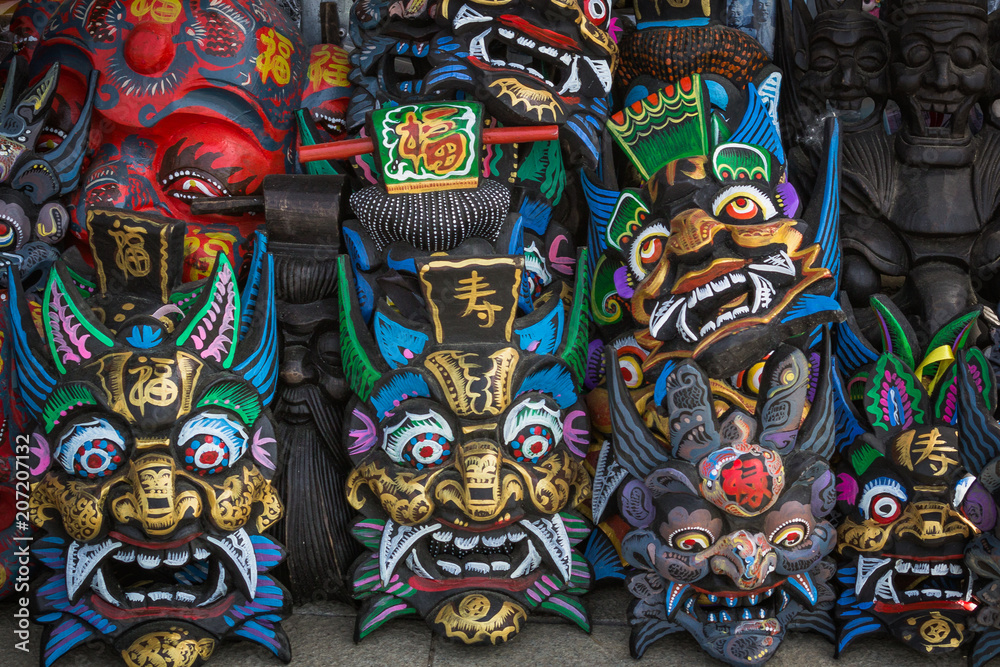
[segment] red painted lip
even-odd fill
[[[780,588],[785,582],[787,578],[771,586],[750,591],[738,591],[734,592],[726,591],[711,591],[691,584],[693,589],[702,594],[716,596],[720,598],[729,597],[748,597],[752,595],[760,596],[765,592]]]
[[[505,528],[518,522],[524,518],[524,514],[522,513],[506,521],[487,524],[478,524],[466,526],[461,526],[449,521],[442,519],[437,519],[437,522],[443,526],[453,529],[460,532],[477,533],[483,533]]]
[[[427,592],[443,592],[467,588],[471,588],[517,592],[523,591],[530,587],[537,580],[541,573],[537,571],[527,576],[516,579],[496,579],[485,577],[458,578],[451,580],[434,580],[413,576],[409,577],[408,584],[414,589]]]
[[[219,617],[232,606],[235,595],[231,593],[208,607],[199,608],[164,606],[145,607],[134,609],[121,609],[108,603],[96,594],[92,594],[90,599],[92,608],[105,617],[120,620],[143,618],[158,617],[169,619],[175,618],[192,620]]]
[[[501,15],[497,20],[503,25],[518,30],[535,39],[548,45],[560,48],[565,50],[580,51],[581,47],[577,41],[570,37],[538,26],[519,16],[511,15]]]
[[[874,611],[882,613],[903,613],[913,611],[927,610],[942,611],[961,611],[967,613],[971,613],[976,610],[978,606],[975,602],[969,601],[929,601],[905,604],[895,604],[876,601],[873,606]]]
[[[137,540],[124,535],[116,531],[110,531],[108,536],[113,539],[135,546],[153,550],[165,550],[175,548],[192,541],[203,534],[199,532],[173,541],[152,543]]]

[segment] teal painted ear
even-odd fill
[[[928,413],[930,400],[922,384],[907,364],[893,354],[887,353],[879,357],[871,377],[868,379],[864,397],[864,403],[866,414],[870,423],[876,432],[880,429],[888,436],[910,429],[915,425],[926,424],[931,420]]]
[[[57,371],[64,375],[70,367],[85,363],[111,349],[115,345],[110,332],[99,322],[89,307],[81,301],[79,292],[74,286],[64,265],[60,262],[51,273],[43,305],[43,321],[46,337]]]

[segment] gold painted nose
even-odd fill
[[[475,441],[459,445],[458,466],[463,478],[463,500],[470,518],[479,521],[493,520],[501,513],[506,502],[501,487],[501,454],[497,444],[489,441]]]
[[[116,519],[122,522],[137,521],[148,536],[161,537],[171,534],[185,516],[198,516],[201,512],[201,502],[196,492],[188,491],[177,494],[175,488],[176,470],[173,458],[162,454],[147,454],[131,462],[128,477],[131,490],[115,501],[112,508]]]

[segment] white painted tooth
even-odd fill
[[[948,575],[948,568],[947,564],[934,564],[931,569],[931,574],[935,576]]]
[[[609,62],[603,59],[595,59],[584,56],[584,59],[595,73],[604,90],[605,94],[610,93],[612,82],[612,75]]]
[[[746,306],[741,306],[736,308],[732,311],[735,317],[742,317],[746,315],[750,314],[750,308]]]
[[[453,535],[453,531],[439,530],[431,534],[432,538],[437,541],[442,542],[448,542],[452,541]]]
[[[540,543],[547,551],[552,560],[556,565],[563,580],[569,581],[572,571],[572,554],[570,541],[561,517],[557,514],[551,517],[532,521],[526,520],[519,521],[520,525],[535,535]],[[536,554],[540,565],[541,557]]]
[[[453,28],[457,29],[469,23],[484,22],[490,22],[491,18],[483,15],[471,8],[468,4],[463,4],[453,19]]]
[[[558,58],[559,54],[557,50],[550,46],[546,45],[542,45],[538,47],[538,51],[543,54],[550,56],[554,58]]]
[[[133,591],[129,591],[124,594],[130,603],[143,603],[146,598],[145,593]]]
[[[563,86],[558,92],[559,95],[571,94],[579,91],[581,86],[578,67],[579,56],[574,55],[572,58],[570,74]]]
[[[942,597],[942,591],[935,589],[925,589],[921,591],[923,596],[938,599]]]
[[[570,65],[571,61],[573,57],[570,53],[564,53],[559,56],[559,60],[565,65]]]
[[[208,541],[221,549],[235,567],[237,572],[241,577],[245,588],[244,592],[251,601],[255,598],[257,585],[257,564],[252,542],[245,529],[241,528],[222,539],[211,536],[205,536]]]
[[[164,563],[171,566],[179,566],[185,564],[188,560],[190,551],[186,548],[177,549],[168,551],[165,560],[164,558]]]
[[[517,37],[516,44],[520,45],[529,49],[534,49],[536,45],[534,41],[527,38],[523,36]]]
[[[735,318],[733,311],[728,311],[723,313],[717,318],[716,322],[717,326],[721,326],[726,323],[734,320]]]
[[[515,35],[514,31],[502,27],[497,30],[501,36],[507,39],[514,39]]]
[[[697,287],[695,291],[699,300],[709,299],[713,294],[712,289],[707,285],[702,285],[704,286]]]
[[[884,599],[891,599],[898,604],[899,600],[893,585],[893,574],[891,570],[885,573],[883,577],[880,578],[876,585],[875,593],[876,597],[880,597]]]
[[[946,598],[953,598],[958,599],[961,595],[961,593],[957,591],[948,590],[944,592]]]
[[[109,603],[117,607],[122,607],[122,605],[109,591],[103,576],[103,573],[99,568],[95,573],[91,582],[91,589],[98,593],[100,597]]]
[[[687,320],[688,310],[686,304],[682,304],[677,320],[677,327],[683,339],[690,343],[695,343],[699,339],[691,328]]]
[[[442,560],[438,560],[436,563],[439,569],[449,574],[456,576],[461,574],[462,568],[458,565],[450,561]]]
[[[157,567],[161,564],[161,558],[158,554],[141,552],[137,554],[136,560],[139,566],[145,569],[153,569]]]
[[[859,556],[857,577],[855,585],[856,593],[860,593],[865,584],[874,572],[890,562],[891,558],[875,558],[863,556]]]
[[[136,550],[131,547],[123,547],[114,553],[112,557],[114,559],[124,563],[130,563],[135,561],[136,555]]]
[[[110,553],[120,547],[122,543],[108,538],[96,544],[83,545],[73,540],[68,549],[66,560],[66,582],[67,596],[71,602],[75,602],[80,592],[102,560]]]
[[[512,542],[517,543],[521,541],[526,537],[526,533],[515,527],[508,530],[507,539]]]
[[[507,542],[507,537],[502,534],[491,536],[485,536],[481,538],[484,546],[490,548],[495,548],[503,546]]]
[[[900,560],[895,561],[895,570],[901,574],[905,574],[909,572],[910,568],[910,564],[906,561]]]
[[[193,556],[194,560],[198,561],[202,561],[208,558],[210,554],[209,551],[201,547],[196,547],[193,552]]]
[[[792,261],[785,251],[779,251],[779,252],[766,258],[760,263],[751,264],[748,268],[754,271],[776,273],[790,276],[794,276],[796,272]]]
[[[187,592],[181,591],[177,591],[174,596],[176,600],[185,603],[190,603],[195,602],[196,596]]]
[[[468,551],[474,549],[479,544],[480,538],[476,535],[469,537],[455,537],[454,543],[457,548]]]
[[[441,523],[431,523],[419,526],[406,526],[398,524],[390,519],[386,523],[381,540],[379,552],[379,561],[380,575],[383,585],[387,586],[398,564],[404,556],[417,541],[427,534],[441,529]]]
[[[540,79],[544,80],[544,76],[537,70],[531,67],[527,67],[526,70],[528,73],[533,75]]]
[[[770,306],[775,291],[772,284],[766,279],[754,272],[749,274],[754,286],[754,295],[753,300],[752,311],[755,315]]]
[[[728,277],[724,275],[718,279],[711,281],[709,284],[713,291],[713,292],[717,293],[722,291],[726,289],[731,285],[730,281]]]
[[[960,575],[963,573],[962,566],[954,563],[949,565],[950,573],[953,575]]]
[[[164,601],[173,599],[173,594],[169,592],[161,591],[153,591],[148,594],[148,596],[151,600],[158,601]]]
[[[494,561],[490,563],[492,571],[506,572],[510,570],[510,564],[505,561]]]
[[[695,291],[689,293],[687,301],[687,307],[692,308],[699,302],[699,298]]]
[[[478,574],[488,574],[490,571],[490,567],[488,564],[476,561],[470,561],[465,564],[465,569],[466,571]]]
[[[226,568],[220,566],[218,569],[219,572],[215,588],[209,597],[205,599],[202,603],[198,604],[198,607],[205,607],[220,599],[227,592],[226,579]]]
[[[523,560],[514,571],[509,575],[512,580],[526,575],[532,571],[536,566],[532,566],[540,557],[535,548],[533,541],[528,541],[528,553]]]
[[[746,276],[742,273],[734,273],[730,275],[730,279],[734,284],[739,283],[746,283]]]
[[[916,590],[909,590],[905,591],[905,595],[908,597],[916,597],[920,595],[920,592]]]
[[[490,29],[488,29],[483,32],[472,39],[470,43],[470,55],[483,61],[489,63],[490,61],[485,45],[485,38],[490,34]]]
[[[699,336],[702,337],[715,330],[716,330],[717,326],[715,322],[710,321],[703,326],[699,332]]]
[[[917,574],[930,574],[930,567],[928,563],[924,562],[920,562],[912,564],[912,573]]]
[[[506,67],[514,69],[523,70],[525,70],[525,66],[520,63],[514,62],[507,62]]]
[[[434,577],[427,572],[420,562],[418,557],[416,551],[411,551],[407,557],[406,564],[414,573],[423,578],[428,579],[433,579]]]
[[[668,300],[657,303],[650,317],[649,328],[650,334],[654,337],[658,337],[662,328],[669,322],[671,318],[684,304],[684,299],[673,294]]]

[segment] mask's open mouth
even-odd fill
[[[951,559],[930,561],[892,557],[876,558],[860,556],[858,567],[858,576],[855,586],[857,594],[874,582],[873,599],[875,611],[885,613],[898,613],[929,608],[944,610],[973,611],[977,605],[972,600],[972,577],[962,561],[962,556],[956,556]]]
[[[971,100],[965,99],[954,101],[912,97],[908,100],[911,107],[911,116],[915,120],[917,127],[912,129],[918,138],[922,137],[933,139],[961,139],[968,133],[971,105]]]
[[[484,16],[465,5],[456,16],[452,26],[456,30],[469,24],[484,24],[484,29],[473,37],[469,45],[469,57],[480,69],[525,75],[520,79],[526,84],[526,79],[532,78],[560,96],[574,96],[601,97],[611,91],[611,73],[609,60],[580,55],[581,45],[572,37],[546,29],[517,16],[504,15],[496,18]]]
[[[242,592],[247,600],[255,599],[257,584],[257,562],[251,539],[243,528],[222,538],[203,534],[181,544],[173,544],[168,548],[157,548],[154,542],[140,546],[109,537],[100,542],[89,544],[71,543],[66,556],[66,585],[68,598],[73,603],[88,590],[113,608],[131,612],[155,608],[169,615],[169,608],[207,608],[234,592]]]
[[[735,261],[741,267],[719,275],[704,274],[701,280],[693,281],[683,279],[677,283],[683,290],[658,303],[650,316],[649,331],[655,339],[667,341],[680,337],[687,343],[696,343],[719,329],[748,317],[760,317],[770,309],[777,298],[779,290],[793,284],[797,274],[795,264],[785,251],[779,251],[760,259]]]
[[[389,521],[385,527],[380,548],[380,570],[384,583],[389,581],[401,563],[418,578],[436,583],[433,587],[443,590],[462,587],[472,584],[483,585],[486,579],[502,588],[521,588],[530,583],[546,564],[566,581],[571,577],[572,555],[569,537],[560,517],[554,516],[550,518],[526,519],[489,532],[462,531],[436,522],[420,526],[405,526]]]
[[[719,634],[729,634],[734,635],[752,633],[777,635],[782,631],[782,625],[776,618],[777,614],[786,607],[790,599],[788,595],[778,587],[773,587],[758,594],[724,597],[713,594],[700,593],[694,600],[694,610],[698,619],[708,626],[715,624],[714,633]],[[714,628],[708,627],[707,631],[712,632]]]

